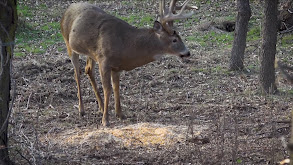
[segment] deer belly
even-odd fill
[[[132,70],[136,68],[144,65],[153,61],[155,60],[151,59],[145,59],[144,58],[137,60],[131,59],[123,61],[123,63],[121,60],[120,67],[118,67],[122,70],[123,70],[127,71]]]

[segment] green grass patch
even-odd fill
[[[212,72],[219,73],[229,74],[231,72],[227,69],[223,68],[223,66],[217,66],[213,68],[211,68],[211,70]]]
[[[41,11],[47,11],[48,7],[44,4],[41,4],[36,7],[23,5],[24,4],[19,2],[18,6],[17,6],[19,18],[19,22],[18,27],[16,33],[16,39],[15,56],[24,56],[27,54],[41,54],[45,53],[50,46],[59,42],[63,42],[62,36],[60,32],[60,25],[59,21],[53,22],[47,19],[53,17]]]
[[[170,69],[169,72],[173,74],[178,73],[178,69],[176,68],[177,69],[172,68],[174,69]]]
[[[248,31],[247,36],[247,41],[256,41],[261,39],[261,31],[260,27],[257,26],[252,28]]]
[[[181,20],[175,20],[175,24],[178,25],[176,22],[180,22],[178,21],[183,22],[183,26],[186,27],[192,27],[198,22],[200,22],[199,18],[196,17],[196,15],[193,15],[192,17],[183,21]]]
[[[251,71],[255,72],[259,70],[258,66],[254,65],[249,65],[246,67],[251,73]]]
[[[41,4],[37,6],[41,9],[47,9],[47,8],[46,4]]]
[[[17,7],[17,12],[20,17],[32,17],[34,15],[30,7],[29,6],[19,5]]]
[[[59,24],[58,27],[56,23],[48,23],[44,25],[44,26],[36,28],[34,27],[29,29],[26,25],[23,27],[18,28],[17,32],[16,33],[16,41],[17,47],[15,53],[16,51],[17,56],[23,56],[28,53],[37,54],[41,54],[46,52],[46,51],[49,47],[57,42],[61,42],[63,41],[61,33],[59,31]]]
[[[240,163],[241,165],[242,161],[241,159],[237,159],[236,161],[239,165]]]
[[[292,89],[278,88],[278,89],[282,95],[287,96],[293,96],[293,89]]]
[[[281,46],[284,47],[289,47],[290,46],[291,47],[293,43],[293,35],[289,34],[291,35],[284,35],[281,39]]]
[[[194,68],[196,67],[191,68],[191,71],[194,73],[203,73],[207,74],[216,73],[229,74],[232,72],[227,69],[221,66],[217,66],[213,68]]]
[[[19,57],[23,57],[24,55],[24,53],[19,51],[18,52],[14,52],[14,56]]]
[[[191,67],[191,71],[197,73],[201,72],[206,73],[208,73],[208,69],[204,68],[197,68],[193,67],[192,69]]]
[[[232,15],[224,17],[226,21],[235,21],[236,20],[235,15]]]
[[[188,41],[193,41],[197,42],[203,47],[210,45],[220,46],[225,45],[232,45],[233,39],[233,33],[217,33],[213,31],[211,31],[209,32],[204,34],[198,33],[194,33],[193,35],[186,37]]]
[[[124,16],[120,16],[116,14],[116,18],[117,17],[123,20],[131,25],[135,26],[140,28],[152,25],[154,21],[154,20],[153,16],[143,13],[139,13],[141,14],[134,15]]]

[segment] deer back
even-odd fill
[[[63,37],[73,51],[77,52],[77,53],[86,55],[98,62],[102,60],[107,60],[110,67],[114,70],[130,70],[156,60],[156,57],[166,54],[172,54],[181,57],[188,56],[190,55],[188,50],[185,46],[180,37],[176,32],[156,21],[154,24],[154,28],[146,29],[139,29],[130,25],[124,21],[106,13],[99,8],[93,5],[85,3],[76,3],[78,4],[73,4],[68,8],[63,17],[61,23],[61,29]]]
[[[77,52],[81,54],[89,55],[95,53],[104,54],[108,54],[110,57],[112,53],[118,52],[128,54],[131,52],[126,49],[132,46],[137,44],[136,39],[138,38],[140,39],[149,34],[143,35],[149,31],[135,28],[124,21],[108,14],[99,8],[93,5],[85,3],[77,3],[70,6],[65,13],[61,21],[61,31],[64,37],[64,39],[68,41],[72,49]]]

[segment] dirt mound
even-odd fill
[[[62,133],[55,135],[47,137],[47,140],[66,146],[69,145],[76,146],[83,146],[86,144],[92,146],[96,146],[97,149],[109,144],[113,144],[129,148],[138,147],[146,147],[159,145],[160,146],[171,146],[176,144],[182,142],[186,141],[190,136],[194,137],[199,136],[202,131],[207,129],[207,127],[196,125],[193,126],[193,134],[188,134],[188,126],[176,125],[166,125],[154,123],[140,123],[126,126],[120,126],[112,128],[94,129],[80,129],[68,130]],[[44,138],[41,139],[45,140]]]

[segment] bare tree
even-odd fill
[[[237,0],[237,5],[238,11],[236,24],[235,31],[234,40],[231,54],[230,63],[230,70],[242,70],[244,67],[243,63],[244,59],[244,55],[246,44],[246,39],[248,28],[248,23],[250,19],[251,15],[251,11],[250,7],[249,0]]]
[[[11,61],[13,53],[14,40],[17,23],[17,17],[16,0],[1,0],[0,3],[0,90],[1,88],[0,97],[0,164],[12,164],[9,158],[8,151],[8,146],[7,129],[9,116],[11,108],[9,106],[10,96],[10,92],[11,76],[10,78],[11,70]]]
[[[277,37],[278,19],[278,1],[276,0],[265,0],[264,3],[264,19],[262,33],[262,43],[260,55],[260,73],[259,78],[262,90],[266,93],[274,93],[278,90],[275,84],[275,68],[274,66],[276,50]]]

